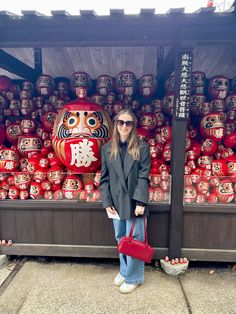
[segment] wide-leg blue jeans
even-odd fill
[[[144,282],[144,262],[140,260],[119,253],[120,263],[120,274],[125,278],[125,282],[129,284],[140,284]],[[118,243],[122,237],[129,234],[133,221],[133,219],[123,220],[113,219],[113,223],[115,232],[115,237]],[[136,220],[133,234],[133,238],[144,241],[144,223],[142,217],[138,217]]]

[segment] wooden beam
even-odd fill
[[[32,68],[27,65],[11,55],[5,52],[4,50],[0,49],[0,68],[4,68],[3,69],[15,74],[25,79],[35,81],[39,74],[39,72]]]
[[[52,244],[32,244],[28,243],[26,244],[20,243],[14,244],[11,246],[0,247],[0,254],[12,255],[16,255],[21,256],[19,255],[36,256],[59,256],[82,257],[110,258],[118,258],[118,252],[116,246],[109,246],[87,245],[64,245],[58,244],[60,245]],[[162,258],[167,255],[168,249],[164,247],[158,248],[160,247],[154,247],[154,255],[153,260]]]
[[[172,139],[172,155],[173,157],[171,161],[172,175],[172,185],[171,208],[170,217],[169,240],[169,256],[172,258],[181,257],[182,235],[183,213],[183,201],[184,179],[184,160],[186,145],[186,136],[187,122],[179,120],[173,120],[172,127],[173,136]]]
[[[181,30],[181,37],[183,41],[196,42],[203,44],[204,43],[208,44],[213,44],[236,43],[236,35],[235,37],[236,29],[236,23],[233,25],[224,25],[219,23],[219,24],[214,26],[214,28],[210,27],[207,26],[209,25],[196,25],[193,27],[186,27],[184,26]],[[210,22],[210,15],[209,17],[209,24]],[[221,21],[219,18],[219,22]]]
[[[171,149],[172,153],[171,168],[172,179],[171,198],[170,227],[169,232],[169,256],[172,258],[181,257],[182,236],[183,234],[182,228],[183,224],[183,205],[184,183],[184,166],[185,162],[186,140],[187,120],[189,116],[189,101],[191,86],[192,58],[192,51],[188,49],[182,49],[176,53],[175,72],[175,90],[174,109],[172,121],[172,138]]]
[[[213,213],[222,214],[220,213],[227,214],[236,214],[236,208],[235,203],[229,203],[227,204],[222,204],[222,206],[218,206],[208,205],[204,204],[204,206],[200,206],[197,204],[185,204],[184,207],[184,212],[188,212],[203,213]]]
[[[207,261],[216,262],[214,261],[221,262],[235,262],[236,250],[224,249],[215,249],[195,248],[182,248],[181,252],[183,257],[187,257],[189,260],[196,261]]]
[[[156,45],[160,44],[165,45],[176,45],[182,41],[191,41],[200,44],[207,42],[209,44],[222,43],[236,41],[235,35],[236,31],[235,17],[234,13],[216,14],[170,14],[156,15],[140,14],[136,16],[125,15],[123,10],[110,9],[110,16],[94,16],[91,11],[87,12],[91,18],[85,18],[86,14],[79,18],[74,16],[68,18],[64,15],[60,18],[32,15],[36,12],[27,12],[28,15],[16,19],[5,17],[0,19],[0,33],[4,34],[0,40],[0,47],[54,47],[61,46],[65,47],[74,46],[131,46]],[[63,24],[61,19],[63,16]]]

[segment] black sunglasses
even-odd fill
[[[128,127],[132,127],[133,125],[133,121],[129,121],[117,120],[117,125],[120,126],[126,125]]]

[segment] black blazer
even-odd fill
[[[136,201],[148,204],[149,177],[150,165],[150,151],[149,146],[145,141],[140,141],[140,160],[135,160],[126,152],[124,163],[124,170],[122,166],[120,154],[117,154],[117,158],[110,160],[111,146],[111,142],[109,142],[103,146],[101,151],[102,163],[100,183],[99,187],[102,195],[102,203],[104,208],[114,206],[121,219],[129,219],[134,217],[134,212],[136,205]],[[145,215],[149,214],[147,208],[145,210]]]

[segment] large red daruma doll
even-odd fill
[[[69,169],[75,173],[89,173],[96,172],[101,165],[100,149],[102,145],[111,135],[112,126],[111,121],[107,113],[103,107],[97,104],[88,101],[82,98],[80,98],[75,101],[69,103],[60,110],[58,114],[54,125],[52,137],[52,142],[55,153],[62,163]]]

